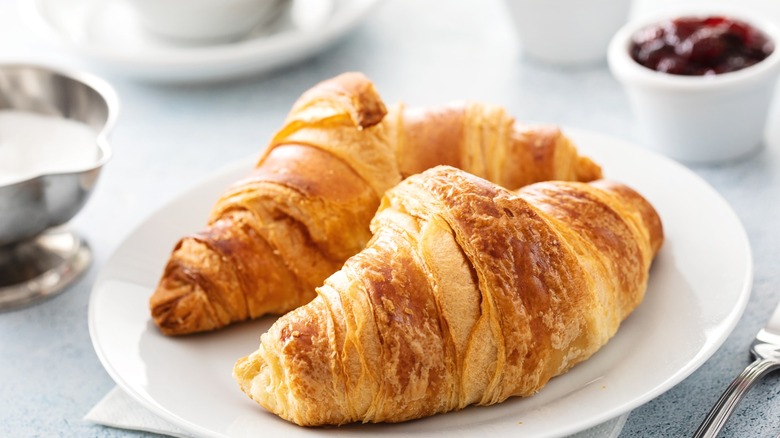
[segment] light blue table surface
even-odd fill
[[[423,105],[470,98],[503,105],[519,119],[548,122],[593,131],[642,144],[626,95],[603,63],[587,68],[567,70],[543,65],[522,57],[501,2],[388,0],[382,4],[346,39],[306,61],[263,75],[223,83],[169,85],[140,82],[115,71],[96,69],[39,38],[17,16],[16,2],[0,1],[0,60],[38,60],[93,70],[114,85],[121,99],[121,115],[110,139],[115,152],[88,204],[68,226],[88,240],[95,256],[91,270],[62,294],[31,307],[0,314],[0,437],[47,436],[152,436],[100,427],[81,419],[114,385],[92,348],[87,326],[87,310],[91,289],[103,263],[135,226],[169,200],[214,170],[248,156],[257,155],[300,93],[318,81],[349,70],[363,71],[373,80],[386,101]],[[703,366],[674,388],[632,412],[620,437],[689,437],[725,387],[749,361],[747,348],[780,297],[780,108],[772,110],[765,148],[741,162],[722,166],[695,166],[691,168],[727,199],[745,226],[752,246],[755,265],[753,293],[743,317],[725,343]],[[726,428],[723,437],[776,436],[780,431],[780,376],[773,375],[755,387]],[[636,10],[658,6],[646,0]],[[769,2],[753,1],[759,9]]]

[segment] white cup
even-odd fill
[[[761,145],[764,138],[765,127],[780,67],[780,32],[774,24],[755,16],[749,16],[743,10],[711,9],[681,10],[632,21],[619,30],[610,43],[608,61],[612,73],[624,86],[647,147],[680,161],[690,163],[719,163],[743,157]],[[768,57],[754,65],[734,72],[704,76],[684,76],[658,72],[639,64],[629,54],[632,35],[646,26],[676,17],[703,17],[707,16],[725,16],[740,20],[763,32],[775,44],[775,50]]]
[[[154,35],[183,43],[201,44],[222,42],[237,39],[245,35],[268,18],[276,15],[278,9],[291,0],[128,0],[135,11],[142,26]]]
[[[572,65],[593,64],[606,59],[608,45],[611,37],[628,19],[632,0],[505,0],[507,7],[522,48],[527,55],[547,63],[562,66]]]

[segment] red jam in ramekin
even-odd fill
[[[739,70],[755,64],[767,58],[774,49],[774,45],[764,33],[745,22],[724,16],[710,16],[706,17],[684,17],[667,20],[645,27],[633,35],[630,50],[631,57],[640,64],[653,70],[670,74],[691,76],[720,74]]]

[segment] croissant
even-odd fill
[[[289,421],[307,426],[356,422],[399,422],[459,409],[472,404],[492,405],[513,396],[531,396],[551,379],[592,355],[613,336],[622,320],[643,300],[650,265],[664,238],[660,220],[652,206],[634,190],[615,182],[541,182],[514,192],[445,165],[410,177],[385,194],[371,228],[375,234],[366,248],[351,258],[319,288],[315,300],[279,318],[261,338],[259,350],[237,361],[233,373],[242,390],[263,407]]]
[[[175,247],[149,303],[152,317],[164,334],[175,335],[218,329],[234,322],[273,313],[281,314],[313,300],[314,290],[348,258],[363,249],[371,236],[369,224],[385,191],[407,177],[441,163],[456,166],[511,189],[537,181],[555,179],[588,181],[601,177],[600,167],[578,153],[572,143],[554,126],[520,126],[499,107],[473,103],[455,103],[435,108],[413,109],[399,105],[388,111],[371,82],[360,73],[347,73],[321,83],[303,94],[294,105],[283,126],[273,137],[252,173],[228,189],[215,204],[206,228],[181,239]]]

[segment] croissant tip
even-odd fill
[[[164,279],[149,299],[150,312],[154,323],[163,334],[169,336],[177,336],[214,330],[220,327],[213,318],[209,317],[210,310],[208,301],[198,286],[187,283],[174,282],[173,285]]]
[[[589,158],[584,156],[579,156],[577,161],[576,180],[584,182],[591,182],[603,178],[603,171],[602,167]]]

